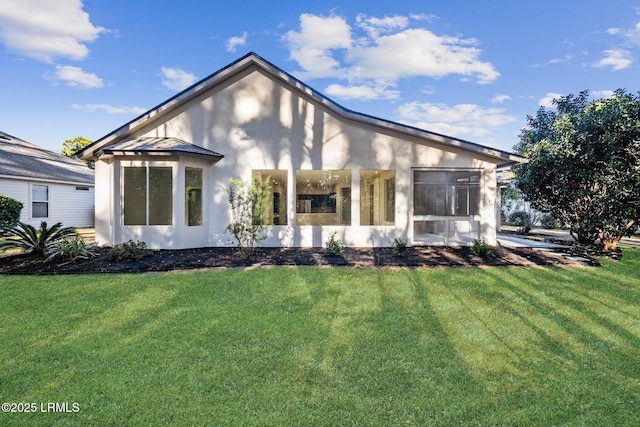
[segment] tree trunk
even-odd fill
[[[627,234],[628,230],[633,226],[634,220],[629,221],[621,232],[614,236],[606,235],[602,232],[599,233],[599,237],[603,245],[603,251],[615,251],[617,248],[619,243],[623,236]]]

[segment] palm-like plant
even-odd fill
[[[43,256],[48,247],[53,243],[74,234],[74,229],[70,227],[63,227],[61,222],[56,223],[49,228],[46,222],[42,221],[37,231],[33,226],[21,222],[11,227],[5,228],[3,231],[8,238],[0,243],[0,250],[12,248],[18,248],[39,256]]]

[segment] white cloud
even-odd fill
[[[111,106],[107,104],[90,104],[84,105],[76,104],[72,104],[71,108],[79,110],[83,110],[89,112],[103,111],[108,114],[120,114],[139,115],[144,113],[148,110],[138,107],[125,107],[121,106],[119,107]]]
[[[396,29],[403,29],[407,27],[409,19],[403,16],[396,16],[380,18],[373,17],[369,17],[364,14],[359,14],[356,18],[356,22],[358,26],[366,31],[370,37],[377,38],[382,33],[389,33]]]
[[[595,67],[601,68],[604,67],[611,67],[613,71],[621,70],[626,68],[633,62],[630,58],[631,56],[631,52],[621,49],[611,49],[601,52],[606,56],[598,62],[592,65]]]
[[[377,88],[363,85],[349,86],[345,86],[337,84],[331,84],[324,90],[328,95],[344,99],[358,99],[363,100],[386,99],[395,99],[399,97],[399,91],[388,90],[383,87]]]
[[[546,96],[539,100],[538,104],[543,107],[550,108],[554,108],[553,100],[559,98],[563,96],[562,94],[549,92]]]
[[[480,60],[481,50],[477,48],[478,43],[476,39],[438,35],[424,28],[408,28],[409,20],[401,16],[378,18],[358,15],[356,25],[367,33],[361,37],[354,37],[353,29],[344,18],[336,16],[324,17],[304,13],[300,18],[300,31],[289,31],[283,39],[290,50],[292,59],[296,60],[303,70],[296,75],[306,79],[330,77],[392,85],[398,79],[416,77],[440,78],[452,74],[458,74],[467,78],[474,77],[479,84],[491,83],[500,75],[491,63]]]
[[[591,94],[594,98],[610,98],[614,96],[615,92],[612,90],[602,90],[598,91],[592,91]]]
[[[424,103],[412,102],[400,106],[397,111],[406,123],[432,131],[456,136],[467,135],[476,137],[490,134],[489,127],[499,127],[518,121],[515,117],[505,113],[505,109],[499,108],[483,108],[475,104],[460,104],[452,106],[436,103]]]
[[[64,81],[68,86],[81,88],[85,89],[100,88],[104,86],[103,81],[95,74],[84,72],[81,68],[72,66],[55,66],[56,70],[53,76],[54,79]]]
[[[235,53],[237,48],[237,47],[246,45],[248,34],[245,30],[245,32],[243,32],[242,36],[236,36],[232,37],[227,40],[227,45],[226,50],[229,52]]]
[[[23,0],[19,1],[6,1],[0,2],[0,40],[10,51],[45,62],[52,62],[59,57],[63,57],[78,60],[85,59],[89,52],[86,44],[95,40],[101,33],[107,31],[102,27],[96,27],[90,21],[89,15],[83,11],[81,0]]]
[[[497,94],[491,99],[491,103],[502,103],[504,102],[512,99],[511,96],[502,94]]]
[[[196,76],[181,69],[176,68],[162,67],[161,72],[162,70],[163,77],[162,84],[166,87],[173,90],[182,90],[188,87],[193,84],[197,80]]]
[[[624,33],[627,38],[633,43],[639,45],[640,45],[640,22],[639,22],[632,28]]]
[[[339,62],[331,56],[333,50],[350,48],[352,46],[351,29],[344,18],[336,16],[325,17],[308,14],[301,14],[300,19],[300,31],[290,31],[285,34],[283,39],[290,50],[291,57],[305,70],[300,77],[308,79],[322,77],[345,77],[344,71],[339,70]]]
[[[622,30],[619,28],[610,28],[606,30],[606,33],[610,35],[616,35],[620,33],[621,33]]]

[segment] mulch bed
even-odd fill
[[[153,251],[153,255],[138,261],[127,261],[115,262],[110,259],[108,248],[100,248],[98,257],[86,260],[79,260],[73,263],[47,262],[26,254],[0,257],[0,274],[53,274],[88,273],[145,272],[198,269],[203,268],[232,268],[236,267],[301,265],[310,266],[342,266],[360,268],[384,268],[407,267],[416,268],[502,266],[520,266],[525,267],[555,265],[586,265],[553,252],[528,249],[511,249],[493,246],[491,255],[485,258],[474,256],[467,247],[428,247],[411,247],[401,256],[395,255],[391,248],[346,248],[343,255],[336,257],[328,256],[322,248],[257,248],[250,254],[244,254],[236,248],[205,248],[178,250],[165,250]]]

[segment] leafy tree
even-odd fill
[[[61,154],[68,157],[73,157],[78,151],[91,144],[92,141],[78,135],[76,138],[64,140],[63,147]]]
[[[69,227],[62,227],[62,223],[58,222],[49,228],[46,222],[42,221],[40,226],[37,230],[31,225],[20,222],[14,226],[4,229],[9,238],[0,243],[0,249],[19,248],[38,256],[43,256],[50,248],[52,244],[65,238],[72,236],[75,232],[73,228]]]
[[[238,247],[244,250],[250,250],[254,247],[256,243],[266,238],[263,232],[268,225],[267,217],[270,189],[269,182],[272,181],[268,178],[262,182],[253,177],[251,187],[245,188],[242,182],[238,179],[231,178],[228,190],[228,198],[232,213],[232,222],[227,227],[227,231],[233,235],[238,243]]]
[[[570,95],[554,100],[555,109],[540,108],[534,117],[528,116],[528,128],[522,130],[516,151],[528,158],[530,162],[518,166],[515,171],[517,186],[534,208],[551,214],[562,222],[569,225],[572,236],[581,243],[593,243],[599,238],[606,250],[615,249],[621,238],[629,232],[640,217],[640,97],[620,89],[610,98],[589,101],[589,91],[582,91],[578,96]]]
[[[23,204],[19,201],[7,196],[0,194],[0,230],[4,227],[9,227],[14,225],[18,222],[20,218],[20,214],[23,207]]]

